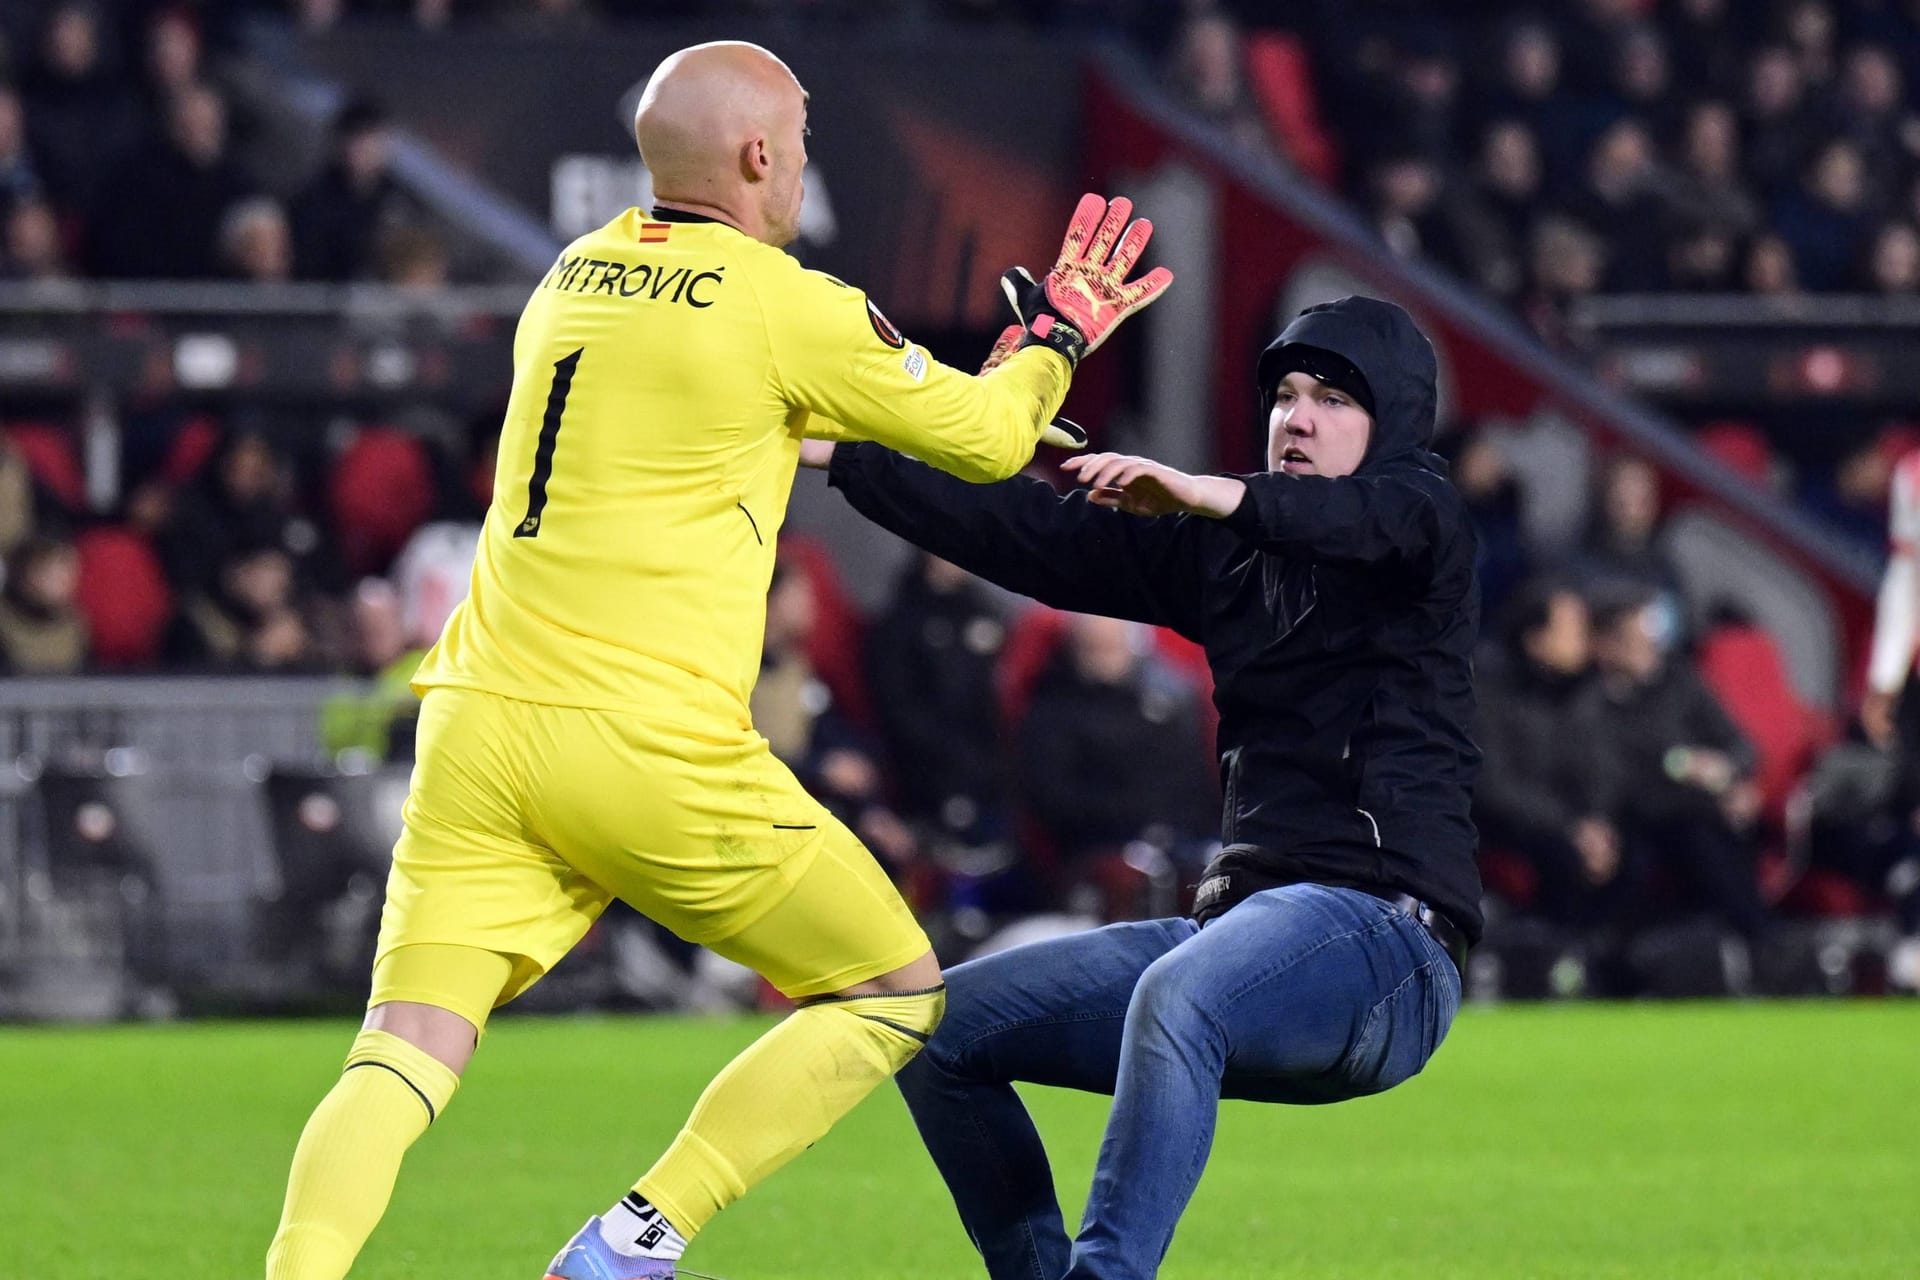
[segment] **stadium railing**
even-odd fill
[[[153,955],[143,982],[247,1007],[286,996],[286,977],[261,963],[260,908],[276,899],[282,886],[265,783],[275,769],[316,770],[329,764],[319,738],[320,709],[327,700],[362,689],[355,681],[312,678],[21,678],[0,682],[0,1017],[128,1013],[124,973],[96,894],[74,889],[67,873],[81,863],[120,868],[144,886],[104,880],[106,890],[129,889],[150,918]]]

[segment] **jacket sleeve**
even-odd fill
[[[1038,345],[1016,353],[990,374],[976,377],[942,364],[907,339],[861,293],[822,274],[795,268],[761,295],[778,396],[816,418],[800,432],[817,438],[868,440],[900,450],[971,482],[986,482],[1014,475],[1029,462],[1040,434],[1060,406],[1070,383],[1070,369],[1059,355]]]
[[[1414,470],[1379,476],[1322,477],[1267,473],[1239,477],[1247,487],[1242,502],[1224,522],[1257,548],[1295,558],[1333,563],[1418,565],[1429,563],[1456,503],[1446,480],[1430,471]]]
[[[987,485],[972,485],[872,444],[839,444],[828,479],[862,515],[916,545],[1002,587],[1062,610],[1116,617],[1169,627],[1189,639],[1201,640],[1202,610],[1201,535],[1195,516],[1139,518],[1091,504],[1083,491],[1062,496],[1042,481],[1022,476]]]

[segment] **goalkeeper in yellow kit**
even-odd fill
[[[926,937],[871,856],[772,756],[748,719],[775,548],[803,437],[874,440],[981,483],[1017,473],[1049,431],[1079,444],[1054,418],[1077,360],[1172,279],[1163,268],[1126,282],[1151,230],[1123,200],[1082,199],[1060,261],[1044,281],[1009,277],[1020,317],[980,378],[945,367],[903,337],[861,293],[799,265],[781,250],[798,230],[807,97],[786,66],[763,49],[730,41],[680,51],[658,67],[639,105],[635,131],[657,198],[570,244],[534,292],[516,332],[514,383],[470,592],[413,681],[423,696],[415,773],[392,869],[366,1020],[339,1079],[302,1132],[266,1270],[269,1280],[340,1280],[385,1209],[404,1153],[450,1101],[490,1012],[533,984],[579,940],[612,896],[763,975],[800,1007],[715,1077],[669,1149],[626,1198],[589,1223],[549,1267],[559,1280],[665,1280],[682,1248],[719,1210],[815,1140],[916,1053],[940,1018],[944,988]]]

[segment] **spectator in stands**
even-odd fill
[[[1201,852],[1201,842],[1216,820],[1217,800],[1208,776],[1195,689],[1150,652],[1145,627],[1120,619],[1075,614],[1070,620],[1064,645],[1036,684],[1030,706],[1017,731],[1021,784],[1029,811],[1073,875],[1095,871],[1094,860],[1121,853],[1132,841],[1143,841],[1184,862]]]
[[[1652,140],[1644,124],[1633,118],[1616,121],[1600,135],[1589,154],[1584,181],[1571,198],[1567,211],[1605,243],[1602,287],[1609,292],[1644,292],[1662,287],[1665,262],[1657,247],[1662,243],[1667,207],[1657,191],[1665,185],[1660,179]]]
[[[1474,817],[1487,847],[1507,850],[1523,858],[1538,876],[1535,905],[1542,916],[1560,925],[1584,930],[1610,923],[1621,907],[1623,850],[1620,833],[1604,808],[1608,790],[1595,766],[1592,745],[1568,729],[1586,689],[1592,660],[1592,640],[1587,602],[1570,583],[1543,579],[1525,584],[1511,603],[1502,637],[1501,660],[1482,675],[1478,742],[1485,756],[1474,800]]]
[[[1898,427],[1892,425],[1873,436],[1859,441],[1848,448],[1826,476],[1812,475],[1800,496],[1803,508],[1835,531],[1854,540],[1858,545],[1877,550],[1885,547],[1889,491],[1900,451]]]
[[[227,210],[251,194],[251,183],[229,152],[226,102],[214,88],[198,83],[176,94],[169,105],[167,136],[144,143],[127,155],[108,185],[93,222],[91,249],[98,273],[112,277],[205,280],[221,275],[216,233]]]
[[[446,287],[450,279],[450,263],[446,247],[439,237],[421,225],[401,224],[391,228],[382,235],[379,243],[380,277],[383,282],[417,294],[432,294]]]
[[[1588,96],[1603,95],[1615,77],[1621,43],[1636,26],[1644,6],[1637,0],[1573,0],[1557,7],[1568,72],[1567,85],[1572,91]]]
[[[1739,242],[1731,232],[1711,225],[1696,225],[1677,229],[1665,246],[1665,286],[1671,292],[1718,293],[1733,291],[1739,278]]]
[[[1832,8],[1823,0],[1790,0],[1780,18],[1779,27],[1806,83],[1815,87],[1824,87],[1834,78],[1836,21]]]
[[[1678,909],[1708,912],[1748,941],[1761,937],[1770,923],[1760,895],[1757,866],[1760,793],[1752,778],[1757,760],[1753,749],[1675,645],[1666,614],[1650,594],[1630,589],[1596,600],[1593,611],[1596,680],[1582,695],[1572,731],[1592,747],[1595,774],[1605,771],[1609,792],[1599,808],[1613,815],[1626,839],[1627,860],[1644,859],[1648,873],[1666,878]]]
[[[168,663],[200,669],[266,672],[308,669],[318,661],[309,626],[296,596],[293,561],[279,545],[264,543],[245,546],[220,566],[215,584],[209,589],[181,592],[178,612],[166,639],[165,652]]]
[[[1742,280],[1747,291],[1765,297],[1785,298],[1798,297],[1802,292],[1794,249],[1781,237],[1770,232],[1755,237],[1748,246],[1742,271]]]
[[[1757,181],[1762,197],[1772,199],[1786,194],[1795,186],[1812,146],[1812,123],[1804,109],[1806,94],[1802,71],[1792,52],[1781,45],[1770,45],[1759,48],[1750,59],[1744,107],[1747,131],[1745,151],[1747,171]]]
[[[1224,130],[1237,146],[1255,154],[1271,154],[1274,148],[1265,123],[1247,87],[1241,31],[1231,16],[1218,10],[1202,9],[1189,18],[1181,34],[1173,78],[1173,91],[1192,109]]]
[[[1843,139],[1832,139],[1820,147],[1807,171],[1803,189],[1779,198],[1773,209],[1773,228],[1792,248],[1802,284],[1813,292],[1844,290],[1854,279],[1854,273],[1866,247],[1871,224],[1865,163],[1857,146]]]
[[[395,559],[390,576],[399,593],[404,627],[410,645],[423,651],[437,641],[454,609],[467,597],[481,529],[480,523],[452,519],[431,521],[415,530]]]
[[[5,217],[4,243],[0,243],[0,278],[28,282],[48,283],[69,280],[72,276],[62,245],[59,226],[52,208],[43,200],[34,198],[16,202]]]
[[[1008,633],[1001,611],[978,578],[929,553],[916,551],[869,636],[869,680],[903,816],[939,836],[972,845],[1009,835],[1009,786],[997,711],[995,672]]]
[[[453,15],[454,0],[412,0],[411,9],[414,24],[420,31],[429,32],[444,29],[450,22]]]
[[[147,25],[144,64],[144,85],[147,115],[154,119],[163,119],[174,97],[202,80],[205,72],[201,31],[191,10],[184,7],[160,8]]]
[[[1542,168],[1537,141],[1528,125],[1513,119],[1500,119],[1487,125],[1482,135],[1474,179],[1474,197],[1486,211],[1499,247],[1479,281],[1490,292],[1511,302],[1517,298],[1525,279],[1527,249],[1542,193]]]
[[[1661,511],[1658,474],[1647,461],[1632,455],[1620,455],[1609,460],[1600,473],[1597,496],[1579,560],[1580,573],[1590,592],[1601,594],[1629,592],[1646,595],[1663,614],[1664,635],[1682,636],[1688,615],[1683,588],[1675,569],[1658,541]]]
[[[1481,119],[1514,118],[1527,122],[1538,140],[1550,189],[1565,185],[1576,176],[1594,128],[1592,107],[1561,91],[1562,42],[1552,27],[1536,19],[1522,19],[1507,30],[1502,40],[1499,84],[1481,104]]]
[[[330,698],[321,708],[321,740],[328,752],[358,751],[375,760],[411,760],[419,703],[409,684],[427,649],[410,641],[401,595],[385,578],[367,578],[356,587],[351,604],[351,634],[347,660],[353,673],[370,681],[367,690]]]
[[[4,573],[9,557],[33,532],[35,521],[35,497],[32,473],[26,459],[4,434],[0,434],[0,574]]]
[[[346,12],[347,0],[293,0],[293,7],[298,25],[303,31],[322,32],[330,30],[337,25]]]
[[[1688,110],[1683,123],[1677,170],[1668,191],[1677,215],[1692,225],[1745,236],[1759,224],[1760,210],[1742,175],[1738,116],[1729,104],[1715,98],[1696,101]]]
[[[277,201],[266,195],[243,200],[227,210],[221,221],[218,238],[220,258],[226,274],[252,284],[282,284],[291,280],[293,267],[292,237],[285,214]]]
[[[24,109],[18,92],[9,84],[0,81],[0,216],[5,216],[20,201],[40,198],[43,185],[29,147]]]
[[[72,542],[40,535],[26,540],[6,559],[4,588],[0,588],[0,672],[9,675],[57,675],[78,673],[86,665],[89,629],[77,605],[80,561]]]
[[[1848,51],[1838,91],[1835,111],[1837,130],[1859,148],[1872,173],[1893,172],[1912,164],[1916,157],[1916,132],[1920,125],[1906,99],[1902,73],[1893,52],[1881,44],[1862,44]]]
[[[379,252],[383,235],[413,215],[411,203],[400,190],[391,172],[392,131],[384,111],[368,100],[354,100],[342,108],[332,123],[330,154],[323,170],[293,201],[293,223],[301,278],[332,282],[374,278],[380,272]]]
[[[1424,157],[1440,166],[1447,166],[1462,150],[1464,124],[1460,107],[1461,70],[1457,60],[1437,29],[1414,25],[1394,37],[1390,79],[1387,88],[1387,111],[1381,126],[1397,146]]]
[[[1566,349],[1573,344],[1565,322],[1568,305],[1598,290],[1605,262],[1605,250],[1599,239],[1576,220],[1551,214],[1537,222],[1529,243],[1529,285],[1521,304],[1521,314],[1542,342],[1554,349]]]
[[[754,726],[765,736],[775,756],[785,763],[807,790],[859,836],[894,875],[918,857],[918,846],[910,827],[886,804],[885,783],[875,752],[835,706],[828,686],[816,675],[806,653],[815,618],[815,599],[810,578],[794,564],[784,559],[776,562],[768,597],[761,672],[749,699]]]
[[[1866,291],[1889,295],[1912,295],[1920,291],[1920,231],[1906,221],[1892,221],[1883,224],[1874,237],[1862,286]]]
[[[1503,241],[1491,215],[1474,205],[1469,189],[1451,184],[1433,160],[1418,151],[1390,148],[1369,171],[1370,215],[1375,230],[1396,257],[1411,260],[1423,258],[1460,273],[1475,276],[1498,275]]]
[[[509,24],[536,38],[591,31],[599,25],[596,10],[585,0],[519,0],[508,11]]]
[[[97,10],[83,0],[66,0],[48,10],[37,62],[23,82],[28,109],[29,138],[50,194],[58,206],[69,211],[89,210],[116,156],[137,137],[137,111],[102,46],[106,36]]]
[[[1665,40],[1657,28],[1637,21],[1621,30],[1615,41],[1607,97],[1608,110],[1618,117],[1631,117],[1641,121],[1658,137],[1672,134],[1678,107],[1673,90],[1671,69]]]
[[[1481,589],[1481,616],[1497,617],[1507,597],[1528,575],[1528,556],[1522,519],[1520,487],[1507,456],[1493,436],[1485,431],[1460,432],[1452,460],[1454,484],[1460,493],[1477,537],[1476,569]]]
[[[318,531],[292,508],[291,478],[285,463],[270,441],[259,430],[243,428],[231,431],[199,480],[182,494],[159,546],[170,582],[181,592],[216,593],[225,566],[245,548],[274,546],[300,557],[310,556],[319,546]]]
[[[1741,43],[1732,30],[1731,0],[1678,0],[1662,6],[1663,27],[1667,35],[1675,82],[1696,92],[1703,91],[1722,96],[1737,90],[1741,76]]]

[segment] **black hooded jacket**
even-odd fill
[[[1224,793],[1223,851],[1203,876],[1197,909],[1203,919],[1270,885],[1300,881],[1409,892],[1441,909],[1476,942],[1482,929],[1470,797],[1480,757],[1467,732],[1474,710],[1471,656],[1478,622],[1474,535],[1443,462],[1426,449],[1435,426],[1436,361],[1431,346],[1400,307],[1350,296],[1303,312],[1260,358],[1259,387],[1268,405],[1293,343],[1339,354],[1364,375],[1375,404],[1373,432],[1356,473],[1336,478],[1270,473],[1245,476],[1246,498],[1224,521],[1193,515],[1141,518],[1091,504],[1083,490],[1062,495],[1034,478],[975,486],[869,443],[837,447],[828,480],[867,518],[982,577],[1060,609],[1165,625],[1204,646],[1215,682]]]

